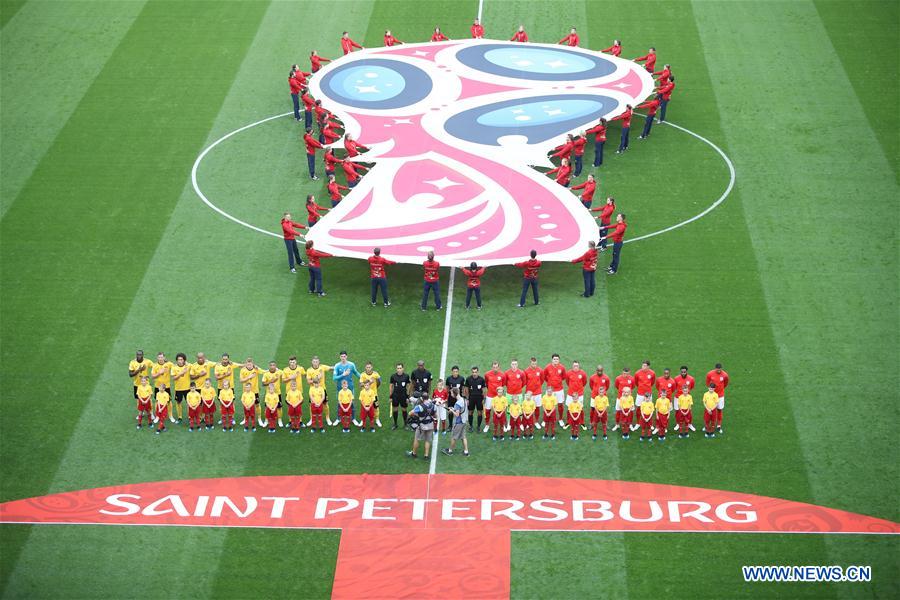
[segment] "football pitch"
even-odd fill
[[[767,496],[900,522],[900,452],[896,443],[900,353],[898,218],[898,3],[890,1],[399,1],[1,1],[0,12],[0,503],[108,486],[214,478],[363,475],[556,477],[683,486]],[[486,38],[508,40],[520,23],[534,42],[555,43],[575,25],[582,47],[598,50],[621,38],[628,60],[654,47],[678,78],[666,119],[647,140],[637,140],[644,118],[635,116],[628,153],[615,155],[621,124],[611,123],[603,167],[593,169],[590,143],[580,184],[590,172],[599,180],[595,203],[611,194],[630,222],[620,270],[614,277],[598,269],[596,296],[583,299],[580,266],[550,261],[541,268],[540,306],[517,309],[523,273],[512,266],[490,266],[482,280],[483,310],[464,310],[466,280],[458,270],[441,269],[445,309],[421,311],[422,266],[389,266],[391,307],[370,307],[368,265],[354,258],[323,259],[325,298],[307,293],[307,270],[289,273],[277,223],[286,210],[302,221],[307,193],[327,204],[325,182],[309,180],[300,126],[284,114],[292,109],[285,78],[292,62],[308,71],[310,49],[337,60],[341,31],[367,47],[378,47],[387,28],[405,42],[425,42],[437,25],[452,39],[464,39],[480,9]],[[610,439],[492,442],[490,434],[469,434],[471,456],[409,459],[412,432],[390,430],[387,402],[380,402],[383,428],[372,434],[323,434],[188,432],[186,422],[158,436],[134,428],[134,401],[126,367],[139,347],[152,359],[158,353],[254,358],[262,366],[296,355],[305,367],[314,354],[333,365],[343,349],[359,367],[369,360],[386,380],[397,364],[423,360],[434,374],[536,357],[543,367],[556,352],[567,366],[577,359],[589,375],[601,363],[610,377],[649,358],[655,371],[687,365],[697,379],[694,436],[660,444]],[[782,533],[619,531],[514,531],[511,535],[508,594],[513,598],[679,597],[900,598],[900,539],[897,535],[827,534],[813,516],[800,513]],[[340,529],[59,525],[0,524],[0,593],[5,597],[331,597],[342,533]],[[746,583],[740,567],[747,565],[870,565],[871,582]],[[731,375],[723,435],[708,440],[699,435],[703,375],[719,361]],[[406,558],[411,590],[443,566],[412,554]],[[464,546],[490,571],[508,567],[482,548]],[[358,597],[382,588],[360,574]],[[432,532],[453,545],[454,529]],[[467,573],[477,591],[482,568]],[[397,559],[372,552],[371,563]]]

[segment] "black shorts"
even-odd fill
[[[324,395],[323,404],[327,403],[328,401],[328,396],[327,389],[324,390]]]
[[[278,394],[278,403],[276,408],[280,410],[283,406],[282,403],[282,399],[281,394]]]
[[[373,405],[376,410],[379,408],[379,400],[377,394],[374,399]],[[135,393],[136,395],[136,390]]]
[[[137,390],[137,386],[133,386],[133,388],[134,398],[137,399],[138,397]]]
[[[259,393],[255,393],[255,405],[259,405],[260,404],[260,400]]]
[[[189,391],[190,390],[185,390],[181,391],[176,389],[174,398],[176,402],[180,403],[185,400]]]
[[[483,411],[483,397],[468,397],[468,408],[470,411],[474,410]]]
[[[396,408],[397,407],[408,408],[408,398],[404,398],[392,397],[391,400],[391,405]]]

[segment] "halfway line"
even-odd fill
[[[442,351],[439,374],[439,377],[443,379],[445,375],[448,351],[451,320],[454,285],[455,273],[455,267],[450,267],[450,278],[447,297],[447,301],[442,346]],[[438,421],[438,426],[435,430],[429,471],[429,475],[434,475],[436,470],[436,464],[438,449],[440,421]]]

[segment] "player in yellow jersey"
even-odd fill
[[[325,374],[333,368],[330,365],[322,364],[318,356],[314,355],[311,359],[310,367],[306,369],[306,375],[308,384],[312,386],[313,378],[317,378],[324,393],[323,400],[323,407],[325,418],[325,422],[330,426],[333,424],[330,418],[330,410],[328,404],[328,399],[327,390],[325,384],[326,379]]]
[[[164,382],[160,381],[157,387],[155,414],[154,420],[158,425],[156,432],[157,435],[166,430],[165,421],[169,413],[170,394],[166,390]]]
[[[517,394],[512,396],[511,401],[508,408],[509,412],[509,425],[511,432],[511,439],[519,442],[523,429],[523,419],[522,415],[523,411],[522,406],[519,402],[519,398],[521,398],[523,394]]]
[[[174,364],[167,360],[165,354],[161,352],[157,356],[157,360],[152,365],[151,370],[151,374],[153,378],[153,385],[158,389],[162,383],[167,393],[171,393],[171,371]],[[173,411],[169,410],[168,413],[171,422],[175,424],[176,420]]]
[[[575,396],[568,407],[567,428],[570,428],[571,432],[571,439],[576,442],[579,438],[580,430],[584,423],[583,404],[580,397]]]
[[[280,424],[279,417],[281,401],[281,396],[274,381],[270,381],[267,387],[265,398],[265,418],[268,428],[268,433],[275,433],[278,426],[284,426]]]
[[[128,367],[128,372],[133,382],[134,399],[138,400],[138,388],[141,384],[141,379],[145,377],[149,378],[151,374],[152,360],[145,358],[143,350],[136,350],[135,359],[130,361]],[[138,415],[137,420],[141,421],[141,416]],[[152,387],[151,394],[152,396]]]
[[[214,367],[213,363],[207,360],[205,354],[199,351],[196,356],[197,358],[196,362],[190,364],[189,377],[190,375],[190,381],[195,383],[198,390],[202,391],[205,385],[205,382],[211,377],[211,373]]]
[[[609,400],[606,394],[606,388],[602,386],[597,389],[597,395],[591,399],[591,408],[590,421],[592,432],[592,440],[596,440],[598,435],[598,425],[602,426],[602,436],[603,440],[607,440],[607,430],[608,416]]]
[[[619,412],[619,421],[616,426],[622,428],[622,439],[627,441],[630,437],[630,433],[634,426],[632,422],[634,418],[634,399],[631,393],[631,387],[624,387],[622,390],[622,396],[618,398]]]
[[[505,431],[507,431],[507,421],[506,412],[508,404],[508,398],[504,392],[504,388],[498,387],[496,397],[492,399],[491,411],[492,413],[491,417],[493,425],[493,441],[497,441],[499,435],[499,440],[503,441],[505,437]]]
[[[675,412],[676,424],[675,428],[678,433],[679,438],[689,438],[689,431],[696,431],[692,423],[692,415],[693,399],[690,393],[690,387],[686,384],[682,389],[682,394],[675,399]]]
[[[526,392],[525,397],[522,403],[522,422],[523,438],[533,439],[534,433],[537,407],[532,395]]]
[[[364,432],[368,424],[370,431],[374,433],[377,419],[376,416],[377,396],[375,388],[377,385],[375,378],[365,378],[360,377],[362,387],[359,398],[360,402],[360,412],[359,419],[361,423],[360,431]],[[367,367],[371,367],[371,363],[367,363]]]
[[[282,419],[283,409],[281,394],[281,383],[283,379],[283,371],[278,369],[276,361],[270,361],[268,369],[262,373],[262,384],[267,389],[270,384],[274,383],[276,387],[276,392],[278,396],[277,415],[277,419],[278,427],[283,428],[284,424]]]
[[[719,402],[719,397],[715,389],[715,385],[711,384],[702,399],[704,407],[704,426],[705,424],[704,435],[707,438],[714,438],[715,434],[717,409]]]
[[[265,422],[262,418],[259,394],[259,378],[263,371],[254,362],[252,357],[248,357],[243,365],[240,369],[239,374],[240,383],[242,387],[249,382],[251,386],[251,391],[255,397],[255,412],[256,420],[260,427],[265,427]]]
[[[152,425],[152,414],[153,410],[152,405],[153,389],[149,382],[149,378],[143,375],[135,389],[135,396],[137,404],[138,420],[137,429],[142,429],[143,417],[146,413],[148,423],[148,427]]]
[[[353,419],[353,406],[354,396],[353,391],[349,389],[349,384],[347,380],[341,380],[341,388],[338,393],[339,415],[339,420],[343,433],[350,433],[350,425]]]
[[[176,354],[176,361],[171,370],[171,375],[173,382],[175,406],[174,406],[178,424],[183,421],[183,409],[182,404],[190,390],[190,366],[187,362],[187,356],[180,352]]]
[[[660,442],[665,442],[669,416],[672,407],[669,399],[664,393],[657,398],[656,405],[656,423],[655,425],[657,437]]]
[[[296,382],[297,388],[296,388],[300,393],[302,399],[302,393],[303,389],[302,378],[306,375],[306,370],[298,364],[297,357],[294,355],[290,355],[287,366],[282,369],[282,379],[286,390],[290,389],[291,383],[292,381]],[[305,426],[301,418],[301,427]]]
[[[201,403],[202,401],[200,392],[198,391],[194,382],[191,382],[186,398],[188,406],[189,431],[193,432],[195,428],[200,429],[202,417],[201,416]]]
[[[324,388],[320,383],[319,376],[314,376],[310,382],[309,394],[311,418],[307,425],[311,425],[313,430],[319,429],[321,433],[325,433],[323,422],[323,415],[326,401],[325,397],[326,393]]]
[[[371,362],[366,362],[363,373],[361,373],[359,378],[361,387],[368,381],[370,382],[371,389],[374,394],[373,414],[377,427],[381,428],[379,403],[378,392],[378,388],[381,383],[381,377],[379,373],[373,369],[373,366]]]
[[[288,407],[288,416],[290,424],[290,429],[291,433],[299,434],[302,426],[302,409],[303,397],[300,383],[297,378],[290,380],[285,393]]]
[[[233,390],[241,388],[235,388],[234,375],[235,370],[239,369],[240,365],[231,361],[229,354],[223,353],[220,362],[215,364],[213,371],[216,380],[216,384],[219,389],[222,389],[224,380],[228,381],[229,387]]]
[[[233,432],[235,406],[234,405],[235,396],[234,391],[231,387],[228,380],[223,380],[222,387],[219,391],[219,399],[221,407],[223,432],[226,431]],[[208,387],[212,385],[204,386],[204,390]]]
[[[555,440],[556,422],[556,408],[557,402],[556,397],[549,388],[541,398],[542,418],[543,420],[544,432],[541,438],[546,440],[549,436],[550,440]]]
[[[200,411],[201,413],[201,418],[205,423],[206,430],[212,430],[216,408],[216,391],[212,386],[211,380],[207,377],[204,381],[203,385],[199,390],[201,401]],[[196,386],[196,382],[192,382],[192,386]]]
[[[254,413],[259,409],[256,403],[258,394],[252,392],[252,385],[249,381],[243,384],[243,390],[241,398],[241,402],[244,412],[244,418],[243,422],[245,432],[251,430],[256,432],[257,420]]]
[[[650,396],[648,395],[640,405],[638,411],[638,419],[641,430],[640,440],[641,442],[646,441],[652,442],[653,440],[652,436],[654,409],[654,405]]]

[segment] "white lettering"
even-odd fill
[[[355,509],[359,506],[359,502],[357,500],[350,498],[320,498],[317,503],[314,519],[323,519],[326,515],[330,515]],[[332,502],[343,502],[344,506],[331,509],[327,506]]]
[[[299,497],[262,497],[262,500],[269,500],[273,501],[270,517],[279,519],[283,517],[284,508],[287,501],[299,501]]]
[[[140,510],[140,506],[131,502],[123,500],[123,498],[131,498],[137,500],[141,499],[139,495],[129,494],[114,494],[107,497],[106,500],[107,504],[125,509],[124,511],[113,511],[102,509],[98,512],[102,514],[120,516],[137,514]]]
[[[204,516],[206,510],[208,505],[209,500],[209,496],[203,495],[198,497],[198,501],[193,514],[194,517],[200,517]]]
[[[600,500],[573,500],[573,521],[606,521],[614,518],[614,514],[610,511],[611,505],[609,502]],[[585,511],[599,513],[599,517],[585,517]]]
[[[448,521],[457,520],[475,520],[474,516],[458,517],[453,515],[454,511],[467,511],[471,510],[471,507],[463,506],[454,506],[455,503],[473,503],[477,501],[474,499],[445,499],[442,503],[442,520]]]
[[[483,499],[481,507],[481,520],[489,521],[494,516],[505,516],[511,520],[520,521],[525,519],[514,512],[524,508],[524,503],[518,500],[508,499]],[[505,503],[511,506],[498,510],[493,510],[493,504]]]
[[[241,511],[228,496],[215,496],[210,513],[210,517],[221,517],[223,509],[226,505],[230,508],[232,512],[240,518],[245,518],[254,512],[258,506],[258,502],[255,497],[249,496],[244,496],[247,506],[246,511]]]
[[[174,511],[181,517],[188,517],[189,513],[179,495],[167,495],[153,502],[142,510],[142,514],[146,516],[157,516],[170,513]],[[167,503],[171,506],[171,508],[161,509],[159,508]]]
[[[398,499],[368,498],[363,501],[362,515],[362,519],[367,520],[396,520],[396,517],[390,516],[377,516],[373,513],[377,510],[382,511],[393,509],[391,506],[376,506],[376,502],[396,503]]]
[[[703,523],[711,523],[715,522],[704,514],[711,509],[711,505],[705,502],[683,501],[668,501],[669,518],[671,522],[677,523],[681,522],[682,518],[694,518]],[[682,513],[681,506],[694,506],[695,508],[686,510]]]
[[[757,521],[757,512],[752,510],[744,511],[738,510],[733,513],[743,518],[735,518],[729,515],[728,509],[733,506],[753,507],[750,503],[734,501],[736,502],[728,502],[718,505],[715,510],[716,516],[723,521],[731,523],[748,523]]]
[[[651,514],[649,518],[637,518],[632,515],[631,502],[630,500],[625,500],[621,502],[620,511],[620,517],[626,521],[635,522],[649,522],[660,521],[663,517],[663,513],[662,509],[657,501],[648,501]]]
[[[438,501],[435,499],[412,498],[414,499],[401,499],[400,502],[407,502],[412,503],[413,507],[412,514],[412,521],[419,521],[424,520],[426,503]]]
[[[528,518],[532,520],[545,521],[560,521],[565,519],[568,517],[568,513],[564,510],[560,508],[555,508],[547,505],[551,504],[560,505],[564,505],[564,502],[557,500],[542,499],[538,500],[535,500],[530,503],[530,508],[533,510],[551,514],[556,516],[550,517],[542,517],[531,515]]]

